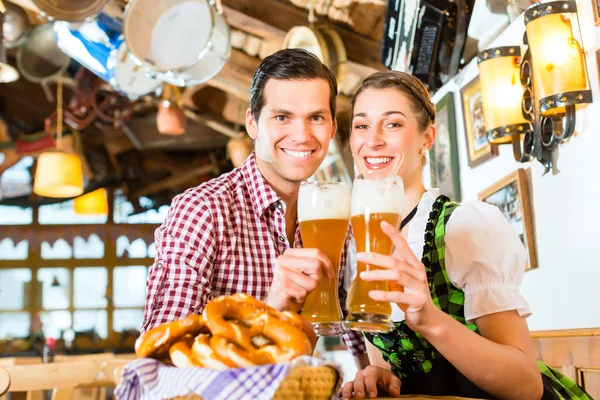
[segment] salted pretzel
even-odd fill
[[[266,311],[273,315],[277,316],[278,318],[290,323],[297,327],[306,333],[311,343],[313,350],[316,345],[317,337],[312,324],[298,314],[286,311],[278,312],[271,307],[259,301],[253,297],[245,293],[238,293],[233,295],[229,296],[233,300],[244,303],[252,304],[256,307]]]
[[[246,294],[236,294],[231,296],[220,296],[213,299],[207,304],[202,315],[191,315],[183,319],[158,326],[144,333],[136,342],[135,350],[138,357],[151,357],[157,359],[168,357],[175,366],[180,368],[203,367],[219,370],[287,362],[301,355],[310,355],[314,348],[317,338],[311,324],[299,315],[291,312],[279,312]]]
[[[194,337],[200,333],[207,330],[206,324],[202,315],[191,314],[185,318],[168,323],[160,325],[147,331],[136,340],[135,347],[136,356],[140,358],[148,357],[159,358],[167,352],[167,355],[172,344],[188,334]]]
[[[194,355],[192,351],[192,346],[194,342],[194,336],[188,334],[183,337],[179,339],[173,344],[170,347],[169,352],[170,358],[173,364],[177,367],[182,368],[199,367],[203,366],[197,359]]]
[[[193,354],[195,358],[202,366],[217,370],[225,370],[231,367],[237,367],[237,365],[226,363],[219,358],[213,349],[210,344],[211,336],[207,334],[200,334],[195,339],[192,348]]]
[[[280,355],[286,354],[285,360],[271,358],[272,362],[288,361],[301,355],[308,355],[312,353],[313,345],[307,334],[303,331],[301,322],[296,320],[289,314],[280,313],[265,305],[258,304],[254,301],[240,301],[240,297],[226,296],[220,296],[210,301],[205,308],[203,315],[211,332],[215,336],[221,336],[246,351],[252,352],[257,350],[252,344],[250,337],[261,335],[267,338],[275,345],[284,351]],[[249,331],[246,335],[245,330],[240,328],[240,324],[233,323],[227,319],[237,320],[249,327]],[[297,325],[291,322],[295,321]]]

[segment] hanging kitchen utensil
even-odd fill
[[[52,21],[56,20],[72,22],[80,22],[101,12],[104,7],[108,2],[108,0],[33,0],[36,6],[40,9],[43,16]]]
[[[334,28],[325,23],[319,23],[315,22],[314,9],[314,0],[310,4],[308,21],[310,26],[294,26],[286,35],[283,46],[285,48],[302,48],[316,55],[332,72],[336,77],[338,84],[338,88],[343,86],[343,82],[346,76],[347,70],[347,56],[344,44],[340,36]],[[331,3],[328,4],[327,9]]]
[[[204,0],[163,0],[157,8],[155,0],[136,0],[128,3],[124,15],[124,34],[126,42],[135,62],[157,76],[162,80],[176,86],[194,86],[210,80],[223,68],[229,57],[231,49],[230,40],[230,29],[223,16],[220,1],[216,2]]]
[[[32,82],[41,84],[50,103],[54,101],[53,95],[48,86],[49,83],[56,81],[57,77],[64,73],[70,65],[71,58],[60,50],[57,44],[54,36],[52,23],[48,23],[37,27],[31,32],[28,39],[19,49],[17,55],[17,67],[20,73],[28,80]]]
[[[185,133],[187,122],[187,118],[184,113],[181,93],[179,88],[168,84],[164,84],[160,102],[158,108],[156,120],[158,131],[164,135],[181,135]]]
[[[15,68],[8,64],[5,46],[4,48],[3,31],[4,13],[0,12],[0,83],[7,83],[15,81],[19,78],[19,73]]]
[[[67,22],[59,21],[55,22],[54,29],[56,40],[60,49],[108,83],[117,91],[132,100],[155,91],[161,84],[160,80],[148,77],[145,71],[131,59],[123,36],[120,22],[101,13],[95,20],[80,24],[71,24]]]
[[[2,26],[3,34],[3,40],[5,48],[14,48],[22,44],[26,40],[28,35],[32,28],[31,24],[25,11],[20,7],[12,3],[6,2],[6,11],[4,14],[4,22]]]

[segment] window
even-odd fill
[[[0,312],[0,338],[24,338],[28,336],[30,324],[30,317],[29,313],[21,312],[12,313],[4,312]]]
[[[128,238],[126,236],[122,236],[117,239],[117,258],[153,258],[155,249],[154,242],[149,245],[147,245],[143,239],[139,238],[135,240],[130,243]]]
[[[79,236],[75,237],[73,243],[73,247],[74,257],[78,259],[98,259],[104,257],[104,243],[97,234],[92,234],[87,240],[84,238]]]
[[[20,343],[29,345],[31,321],[39,321],[45,337],[62,338],[69,344],[74,331],[84,333],[82,341],[77,339],[73,343],[95,349],[102,347],[109,350],[115,346],[120,350],[132,341],[121,341],[123,332],[138,332],[142,324],[145,300],[147,273],[155,253],[154,232],[166,214],[168,207],[163,205],[158,211],[147,211],[135,215],[132,205],[123,198],[121,224],[107,223],[82,218],[73,214],[71,201],[30,208],[0,205],[0,340],[24,338]],[[12,179],[9,193],[30,192],[29,164],[23,163],[16,171],[17,180]],[[3,175],[0,187],[0,204],[8,186]],[[100,339],[87,341],[86,335]],[[14,184],[20,180],[22,187]],[[117,212],[112,217],[118,220]]]
[[[107,222],[108,216],[106,215],[87,215],[75,213],[73,206],[74,200],[70,200],[52,204],[44,205],[39,207],[39,224],[102,224]]]
[[[70,304],[70,274],[68,269],[64,268],[42,268],[38,270],[38,281],[42,282],[42,308],[45,310],[53,310],[68,309]]]
[[[114,202],[114,222],[117,223],[140,224],[148,223],[161,224],[167,216],[169,205],[163,205],[158,207],[158,211],[149,208],[154,207],[154,203],[151,199],[144,197],[140,197],[140,203],[136,208],[132,203],[128,201],[123,191],[119,189],[115,191]]]
[[[24,260],[28,258],[29,244],[27,240],[16,240],[16,244],[11,238],[7,238],[3,239],[0,239],[0,260]]]
[[[13,166],[5,171],[0,178],[0,225],[8,225],[31,224],[33,221],[33,209],[28,206],[28,197],[31,193],[31,176],[29,170],[33,163],[33,157],[24,157]],[[1,204],[8,199],[13,199],[13,203],[17,202],[24,204],[21,206]],[[4,161],[4,155],[0,153],[1,160]]]
[[[74,272],[74,307],[79,308],[106,307],[107,303],[107,272],[105,267],[85,267],[83,268],[76,268]]]
[[[32,275],[30,269],[2,269],[0,272],[0,310],[21,310],[29,306],[30,293],[29,288],[30,288]]]
[[[42,242],[41,247],[41,257],[44,259],[71,259],[73,256],[73,248],[65,239],[59,239],[52,244],[46,241]]]

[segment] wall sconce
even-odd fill
[[[495,145],[508,144],[512,143],[515,160],[525,162],[531,160],[531,156],[521,149],[521,143],[532,143],[532,131],[530,122],[525,117],[522,110],[523,88],[520,77],[521,59],[521,50],[519,46],[506,46],[484,50],[478,54],[478,66],[482,90],[482,97],[487,141]],[[532,150],[531,148],[526,146],[526,150]]]
[[[576,105],[591,103],[592,98],[575,1],[555,1],[546,3],[537,3],[525,11],[524,19],[526,30],[523,41],[528,47],[520,62],[519,80],[523,88],[521,106],[523,119],[518,118],[514,113],[514,98],[507,95],[517,88],[514,78],[514,67],[509,69],[509,62],[515,62],[517,50],[510,52],[511,47],[485,50],[478,55],[478,63],[481,76],[485,108],[486,99],[485,93],[496,93],[501,89],[493,89],[492,85],[499,85],[501,79],[504,85],[510,85],[503,90],[507,97],[501,99],[493,97],[489,101],[488,108],[501,108],[498,104],[502,102],[511,103],[511,112],[499,110],[489,112],[491,116],[487,140],[495,144],[513,143],[515,159],[520,162],[526,162],[534,158],[544,165],[546,174],[551,169],[556,172],[557,145],[568,141],[574,132],[576,119]],[[487,120],[487,107],[484,111]],[[521,136],[521,129],[525,130]]]

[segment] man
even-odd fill
[[[297,223],[297,197],[300,183],[314,174],[327,154],[329,143],[336,133],[335,107],[337,88],[335,77],[314,55],[302,49],[284,49],[264,59],[253,77],[250,95],[250,107],[246,113],[246,129],[254,142],[255,150],[241,167],[175,197],[166,220],[156,232],[156,261],[149,274],[143,331],[160,324],[202,311],[206,303],[215,296],[240,292],[245,292],[263,301],[278,310],[300,311],[306,297],[315,287],[323,275],[333,276],[334,269],[327,257],[320,250],[299,248],[301,243]],[[368,364],[363,338],[358,332],[346,331],[344,338],[360,369]],[[340,269],[340,283],[344,273],[347,252],[346,242]],[[341,305],[345,303],[346,292],[340,287]]]

